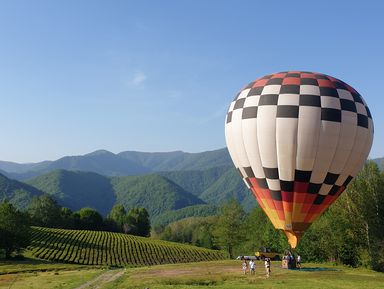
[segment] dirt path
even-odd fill
[[[117,269],[113,270],[109,270],[106,272],[91,280],[76,288],[77,289],[98,289],[102,288],[102,286],[117,279],[122,276],[125,272],[125,270],[123,269]]]

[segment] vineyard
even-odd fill
[[[31,244],[28,248],[34,256],[38,258],[56,262],[73,263],[88,265],[126,266],[133,265],[150,265],[204,261],[217,260],[223,259],[224,256],[222,252],[181,244],[118,233],[99,231],[56,229],[37,227],[33,227],[32,238]]]

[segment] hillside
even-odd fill
[[[8,178],[0,173],[0,201],[8,200],[10,203],[14,204],[17,208],[22,209],[26,208],[33,197],[44,193],[40,190],[27,184],[14,180]]]
[[[254,197],[247,188],[235,168],[231,168],[224,173],[199,196],[201,199],[210,204],[218,206],[229,199],[233,198],[240,202],[245,210],[248,211],[257,205],[257,203]]]
[[[50,261],[91,265],[127,266],[132,265],[152,265],[172,263],[181,263],[224,259],[224,255],[221,251],[217,251],[181,244],[118,233],[95,231],[69,230],[33,227],[32,237],[32,241],[28,249],[34,257]]]
[[[243,203],[245,209],[253,207],[255,203],[236,171],[227,167],[222,167],[200,171],[191,171],[169,172],[139,176],[115,177],[110,178],[94,173],[75,171],[57,170],[34,178],[27,181],[28,185],[33,186],[40,191],[51,195],[62,205],[76,211],[83,207],[90,207],[94,208],[104,215],[107,215],[115,203],[122,203],[127,210],[135,206],[145,207],[153,220],[161,215],[161,224],[167,220],[174,221],[182,217],[197,216],[205,216],[215,212],[214,207],[233,197]],[[206,203],[211,206],[197,207]]]
[[[152,218],[170,210],[176,210],[193,205],[204,204],[204,202],[192,194],[165,177],[155,174],[150,174],[152,175],[140,176],[114,177],[110,179],[115,191],[117,203],[123,204],[127,209],[135,206],[145,207]]]
[[[30,185],[53,196],[61,206],[67,207],[74,211],[76,211],[83,207],[91,207],[97,210],[104,215],[108,214],[115,202],[115,196],[113,188],[108,178],[98,174],[87,172],[57,170],[26,181]]]
[[[159,172],[158,174],[163,176],[170,180],[171,180],[186,190],[192,193],[197,196],[199,196],[206,190],[215,182],[227,171],[233,167],[226,166],[222,166],[220,167],[216,167],[204,170],[181,171],[177,171]]]

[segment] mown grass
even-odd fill
[[[210,262],[177,265],[166,265],[150,267],[128,269],[125,275],[111,284],[107,284],[104,288],[146,288],[146,287],[159,289],[172,288],[182,289],[183,288],[205,288],[209,287],[220,288],[235,288],[239,289],[254,288],[294,288],[307,289],[340,288],[344,289],[355,288],[373,289],[384,288],[384,274],[365,269],[355,269],[339,266],[333,266],[322,264],[304,264],[304,268],[310,268],[314,269],[310,271],[302,270],[288,270],[280,268],[280,262],[273,262],[272,267],[272,274],[270,278],[266,278],[264,268],[261,262],[257,262],[256,275],[243,275],[241,271],[241,265],[239,261],[216,261]]]
[[[231,288],[242,289],[258,288],[269,289],[283,288],[304,289],[350,289],[358,288],[371,289],[384,288],[384,274],[361,268],[355,269],[342,266],[334,266],[330,264],[303,264],[303,270],[288,270],[280,268],[280,262],[272,262],[272,274],[270,278],[266,278],[263,263],[257,260],[256,275],[242,274],[240,261],[227,260],[225,261],[218,261],[150,266],[132,268],[126,268],[125,273],[118,279],[102,284],[96,284],[102,289],[131,289],[135,288],[178,289],[220,288],[227,289]],[[50,264],[46,263],[28,264],[20,264],[26,271],[15,273],[16,264],[0,264],[0,268],[8,270],[11,274],[0,275],[0,288],[34,288],[38,289],[53,288],[75,288],[107,271],[105,269],[69,264]],[[28,273],[27,269],[36,269],[49,270],[44,272],[38,271]]]
[[[11,260],[4,260],[0,261],[0,275],[7,274],[25,273],[40,272],[56,271],[65,270],[88,270],[94,268],[102,269],[102,266],[92,266],[73,264],[53,263],[48,261],[35,259],[31,258],[24,258],[26,259],[21,261]]]
[[[94,278],[103,272],[101,269],[75,270],[70,270],[67,268],[62,268],[55,271],[42,272],[34,271],[36,272],[26,273],[26,272],[14,274],[8,274],[0,275],[0,288],[25,289],[44,289],[75,288]]]

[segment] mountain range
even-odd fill
[[[122,204],[128,209],[135,206],[146,207],[154,223],[165,223],[182,218],[197,215],[202,216],[214,214],[221,203],[231,198],[235,198],[243,204],[244,208],[248,210],[255,206],[256,202],[248,192],[237,172],[233,167],[227,148],[199,153],[187,153],[180,151],[161,153],[147,153],[131,151],[127,151],[116,154],[103,150],[80,156],[67,156],[54,161],[46,161],[38,163],[20,164],[0,161],[0,192],[4,192],[0,199],[7,199],[21,209],[25,209],[33,197],[46,193],[50,195],[61,205],[76,211],[83,207],[93,207],[105,216],[108,214],[114,204]]]
[[[66,156],[54,161],[46,161],[35,163],[22,164],[11,162],[0,161],[0,173],[14,179],[23,180],[31,178],[57,169],[72,170],[76,170],[92,172],[107,176],[116,176],[139,175],[162,171],[197,170],[223,166],[231,166],[232,162],[226,148],[222,149],[198,153],[188,153],[180,151],[168,152],[159,152],[151,153],[147,152],[127,151],[116,154],[105,150],[99,150],[88,154],[77,156]]]

